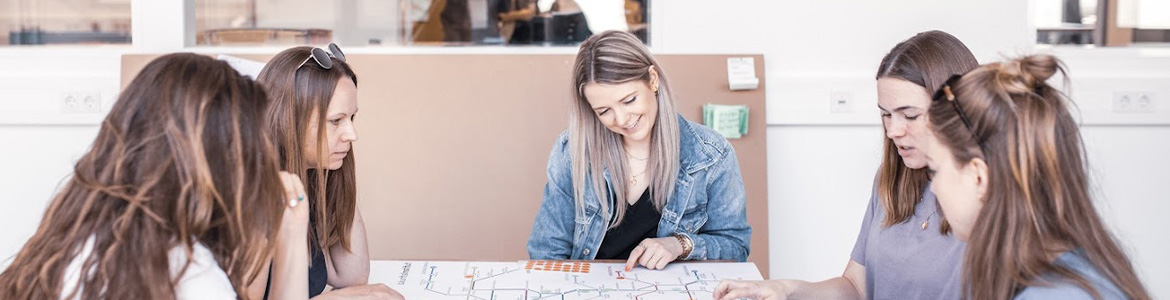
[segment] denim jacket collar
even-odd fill
[[[698,133],[691,123],[680,115],[678,115],[679,137],[680,146],[679,153],[680,161],[679,170],[686,174],[691,174],[708,167],[712,165],[716,162],[716,158],[721,156],[726,149],[721,149],[718,142],[709,136],[704,136]],[[610,172],[606,170],[603,176],[608,184],[612,182]]]
[[[690,185],[690,175],[713,165],[718,157],[728,150],[720,147],[720,143],[711,136],[701,134],[693,125],[680,114],[677,116],[680,135],[680,149],[679,154],[680,160],[679,168],[680,172],[676,185]],[[607,170],[603,173],[608,193],[613,194],[611,173]],[[586,206],[588,211],[598,212],[600,205],[594,201],[587,201]],[[664,211],[664,217],[668,219],[678,219],[672,211]],[[584,215],[578,217],[584,218]]]

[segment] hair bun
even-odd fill
[[[1060,67],[1060,61],[1056,57],[1049,55],[1030,55],[999,63],[996,69],[996,81],[1008,92],[1012,94],[1024,94],[1031,93],[1046,85],[1046,81],[1056,74]]]

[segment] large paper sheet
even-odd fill
[[[369,282],[385,284],[401,293],[408,299],[450,299],[521,300],[550,299],[564,300],[583,299],[688,299],[700,300],[711,299],[714,288],[724,279],[757,280],[762,279],[757,267],[750,263],[716,263],[712,262],[674,263],[661,270],[651,270],[640,267],[628,272],[624,271],[624,264],[580,261],[463,262],[435,261],[373,261]]]

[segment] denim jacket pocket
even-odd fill
[[[679,228],[688,233],[696,233],[708,219],[707,206],[708,199],[704,191],[693,191],[689,201],[686,205],[679,223]]]
[[[575,222],[579,225],[586,225],[590,223],[593,218],[597,215],[598,208],[590,205],[586,205],[584,214],[578,215],[575,216]]]

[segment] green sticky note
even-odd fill
[[[736,139],[740,138],[748,132],[748,116],[749,110],[746,105],[731,105],[703,104],[703,116],[704,124],[718,132],[726,138],[731,139]]]

